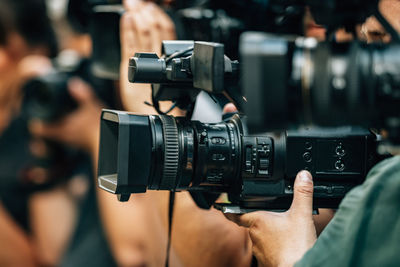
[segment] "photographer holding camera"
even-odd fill
[[[121,203],[112,195],[102,190],[97,190],[97,197],[103,226],[113,254],[118,265],[123,266],[162,266],[166,260],[168,219],[168,192],[150,192],[146,194],[136,196],[127,203]],[[169,257],[171,266],[250,266],[251,258],[250,244],[247,231],[226,220],[220,212],[215,210],[207,211],[199,209],[193,201],[188,193],[179,193],[176,197],[176,201],[174,209],[174,226],[172,232],[172,244]],[[160,51],[161,41],[175,39],[175,30],[172,22],[168,15],[152,2],[138,1],[126,1],[124,4],[126,11],[121,20],[121,35],[122,55],[120,85],[121,101],[127,110],[149,114],[154,114],[154,109],[143,103],[151,100],[150,85],[133,85],[128,83],[127,72],[128,60],[137,51]],[[54,139],[86,149],[92,155],[93,161],[97,162],[98,153],[99,127],[98,119],[101,106],[87,85],[77,81],[70,86],[70,93],[78,101],[78,108],[61,122],[54,125],[41,123],[34,125],[32,130],[36,135]],[[166,109],[170,104],[166,103],[161,105],[161,109]],[[179,110],[176,115],[183,114]]]
[[[47,173],[42,169],[33,167],[37,154],[48,152],[41,142],[34,142],[27,128],[28,120],[25,111],[24,92],[24,84],[35,77],[47,74],[52,71],[51,60],[58,54],[58,43],[50,20],[48,16],[45,1],[40,0],[20,1],[1,0],[0,5],[0,79],[0,100],[1,104],[0,129],[1,135],[0,142],[1,152],[0,159],[1,180],[0,193],[1,197],[0,222],[2,226],[0,265],[9,266],[32,266],[43,265],[48,266],[59,265],[62,258],[75,225],[76,213],[75,209],[85,188],[85,184],[74,183],[57,183],[57,176],[54,181],[56,186],[43,186],[46,182]],[[33,170],[28,173],[27,169]]]
[[[174,211],[174,222],[172,232],[172,242],[170,260],[171,266],[249,266],[252,255],[248,249],[249,243],[246,230],[238,228],[233,224],[226,222],[222,214],[215,210],[205,211],[198,208],[188,193],[177,193]],[[103,221],[108,233],[111,246],[114,250],[117,260],[122,258],[131,259],[126,262],[135,262],[133,256],[141,257],[142,264],[147,264],[151,266],[160,266],[164,264],[167,239],[167,228],[168,192],[149,192],[143,195],[136,196],[127,203],[117,203],[115,197],[103,191],[104,199],[99,200],[103,208],[108,208],[107,212],[103,213]],[[151,93],[149,84],[129,84],[127,74],[128,59],[136,52],[147,51],[160,51],[161,40],[170,40],[175,39],[175,32],[173,24],[166,14],[153,3],[138,1],[125,1],[126,13],[122,18],[121,29],[122,58],[121,71],[121,98],[125,107],[131,111],[147,114],[155,114],[154,108],[142,104],[144,101],[151,102]],[[160,108],[165,110],[170,104],[166,103]],[[176,116],[183,113],[175,113]]]
[[[369,173],[365,182],[348,193],[342,202],[335,216],[317,240],[312,216],[313,204],[313,181],[309,172],[303,171],[298,174],[295,181],[293,201],[289,210],[283,213],[274,213],[263,211],[259,211],[242,215],[228,215],[228,218],[240,225],[248,228],[253,245],[253,252],[261,266],[396,266],[399,261],[399,212],[398,205],[400,185],[400,156],[395,156],[376,165]],[[380,41],[386,42],[391,39],[376,19],[371,17],[362,25],[362,32],[369,42]],[[397,31],[400,31],[399,17],[400,7],[400,2],[392,0],[381,0],[380,5],[381,12]]]

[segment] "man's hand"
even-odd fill
[[[174,25],[169,17],[160,7],[153,3],[139,0],[127,0],[123,2],[126,12],[123,16],[121,22],[121,38],[122,58],[129,61],[129,57],[133,56],[135,52],[153,52],[160,55],[161,49],[161,44],[162,40],[172,40],[176,38]]]
[[[175,28],[173,23],[169,17],[160,7],[153,3],[137,0],[124,0],[124,6],[126,11],[121,20],[121,59],[120,80],[121,100],[123,105],[126,110],[147,114],[155,114],[154,108],[144,104],[145,101],[151,103],[151,88],[149,84],[133,84],[128,82],[128,72],[129,58],[134,56],[135,52],[150,52],[157,53],[160,57],[161,51],[161,46],[162,40],[172,40],[176,39]],[[170,102],[163,102],[161,106],[161,110],[165,110],[172,106]]]
[[[90,87],[86,83],[79,79],[73,79],[69,81],[69,92],[72,97],[78,104],[78,108],[59,121],[51,124],[47,124],[40,121],[34,121],[30,123],[30,130],[33,135],[37,137],[47,138],[71,145],[85,150],[90,153],[96,153],[99,141],[100,121],[100,116],[103,105],[97,98]]]
[[[312,213],[313,193],[313,181],[310,173],[306,171],[300,171],[297,176],[294,185],[294,193],[292,205],[288,211],[281,213],[263,211],[259,211],[241,215],[228,214],[227,217],[241,226],[249,228],[250,237],[253,243],[253,252],[257,259],[260,266],[293,266],[295,262],[301,259],[305,252],[312,247],[316,240],[316,230],[314,224]]]

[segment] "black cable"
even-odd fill
[[[166,111],[163,113],[167,114],[173,110],[177,105],[176,101],[175,103],[174,101],[170,108]]]
[[[177,105],[176,101],[175,103],[174,101],[170,108],[166,111],[161,111],[159,104],[159,101],[155,98],[153,90],[155,89],[152,86],[152,104],[151,104],[146,101],[144,103],[151,106],[156,110],[158,114],[162,115],[166,115],[174,109]]]
[[[172,228],[173,210],[175,197],[175,193],[174,191],[170,191],[169,200],[168,220],[168,234],[167,251],[165,267],[169,267],[169,260],[170,254],[171,240]]]
[[[165,60],[166,64],[167,63],[171,60],[175,58],[183,56],[189,52],[193,51],[194,47],[190,47],[190,48],[180,51],[176,52],[172,54],[168,57]]]

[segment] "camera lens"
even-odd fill
[[[26,108],[31,115],[36,114],[35,117],[43,118],[46,117],[47,111],[49,108],[49,103],[51,106],[51,94],[45,84],[42,83],[38,81],[33,81],[26,87],[30,88],[30,92],[27,92],[26,95],[27,97],[29,94],[30,99],[27,103]]]
[[[242,154],[242,142],[240,137],[243,133],[241,122],[238,116],[227,122],[209,124],[163,115],[140,116],[117,111],[105,110],[102,115],[100,151],[99,155],[99,184],[103,189],[117,194],[146,192],[146,189],[179,191],[193,189],[199,190],[209,188],[214,192],[226,192],[231,191],[232,187],[240,185]],[[256,161],[250,163],[254,170],[253,176],[257,174]],[[250,146],[257,139],[253,138],[247,142]],[[264,156],[267,160],[273,154],[270,147],[270,154]],[[257,152],[257,145],[252,145]],[[269,173],[270,166],[265,172]],[[260,142],[260,150],[262,150],[261,140]]]
[[[56,72],[51,74],[36,78],[29,81],[23,86],[24,97],[23,112],[27,118],[37,118],[46,121],[51,122],[55,121],[74,109],[76,107],[76,103],[69,94],[67,86],[68,76],[65,74]]]
[[[157,189],[166,189],[168,190],[176,188],[176,182],[178,173],[179,157],[179,143],[178,130],[176,122],[173,117],[165,116],[160,116],[159,118],[162,124],[163,137],[160,139],[163,143],[160,147],[164,148],[162,152],[164,157],[164,162],[162,172],[162,176],[159,185]]]
[[[233,122],[212,124],[205,124],[195,121],[188,121],[181,118],[174,118],[169,116],[161,115],[159,116],[150,116],[151,127],[154,138],[155,144],[153,148],[154,152],[154,161],[161,164],[154,164],[155,167],[149,181],[149,188],[160,190],[173,190],[186,189],[190,187],[203,186],[220,187],[225,189],[231,185],[231,179],[238,176],[239,167],[236,163],[238,162],[240,155],[240,147],[238,127]]]

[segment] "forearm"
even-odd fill
[[[150,213],[144,208],[149,198],[143,195],[135,196],[135,202],[132,198],[129,202],[119,202],[116,196],[99,188],[98,186],[97,177],[99,145],[99,134],[93,135],[90,152],[92,157],[97,200],[100,215],[103,228],[113,256],[119,266],[123,267],[127,266],[158,266],[162,264],[162,260],[156,257],[148,257],[149,253],[148,248],[150,247],[147,233],[152,232],[154,233],[155,229],[151,229],[143,222],[147,221],[154,222],[157,218],[149,220],[144,218]],[[159,238],[154,238],[160,242]],[[149,208],[150,212],[153,209]]]
[[[40,265],[49,266],[55,266],[59,265],[61,259],[67,247],[71,235],[74,230],[77,217],[77,213],[75,203],[68,192],[63,186],[60,186],[48,191],[39,192],[32,195],[29,200],[30,219],[30,223],[32,235],[32,241],[38,261]]]
[[[12,219],[7,212],[0,202],[0,248],[1,246],[0,255],[0,266],[7,266],[14,267],[25,266],[30,267],[37,266],[32,247],[31,243],[27,235],[23,231]]]

